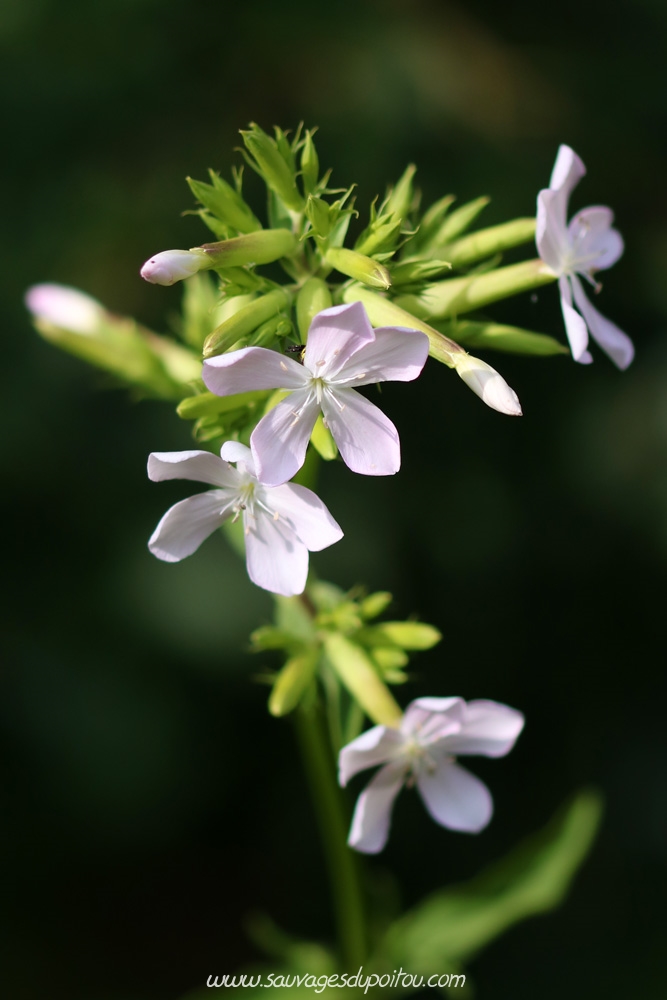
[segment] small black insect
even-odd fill
[[[296,355],[295,359],[298,363],[303,364],[306,347],[300,344],[293,344],[285,346],[285,354],[291,354]]]

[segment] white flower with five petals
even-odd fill
[[[319,313],[311,323],[302,364],[271,350],[258,347],[249,347],[211,358],[204,362],[202,377],[207,387],[214,393],[221,396],[262,389],[289,389],[289,395],[263,417],[252,433],[250,443],[260,481],[272,485],[280,484],[293,477],[304,462],[309,439],[320,410],[346,464],[357,473],[380,476],[395,474],[400,466],[400,446],[396,427],[376,406],[353,388],[388,380],[411,381],[419,376],[428,356],[428,338],[419,331],[395,327],[373,329],[362,304],[356,303],[332,307]]]
[[[150,454],[148,462],[148,475],[154,481],[186,479],[210,484],[218,488],[191,497],[172,506],[162,518],[149,541],[149,550],[163,561],[176,562],[194,553],[203,541],[228,518],[243,516],[248,576],[256,585],[277,594],[292,596],[303,592],[307,580],[309,551],[319,551],[337,542],[344,534],[321,500],[311,491],[297,484],[285,484],[273,489],[258,482],[250,449],[240,443],[229,441],[222,445],[220,458],[205,450]]]
[[[462,832],[480,832],[491,819],[493,808],[490,792],[480,780],[455,762],[456,755],[472,754],[493,757],[503,756],[511,750],[524,725],[523,714],[505,705],[487,700],[465,701],[459,697],[441,698],[424,697],[413,701],[406,710],[399,729],[378,724],[341,749],[339,757],[339,783],[344,787],[353,775],[369,767],[384,764],[361,794],[356,804],[348,840],[349,846],[366,853],[377,853],[383,849],[387,841],[393,802],[404,784],[415,785],[429,814],[441,826]]]
[[[612,266],[622,255],[624,247],[621,235],[612,227],[613,215],[612,210],[601,205],[582,209],[567,223],[568,200],[572,190],[586,172],[583,162],[570,147],[561,144],[548,188],[539,192],[537,202],[536,241],[539,256],[558,277],[562,310],[568,338],[574,359],[582,363],[589,363],[593,360],[587,348],[589,333],[621,370],[627,368],[634,356],[634,347],[629,337],[595,308],[586,296],[578,275],[583,275],[595,288],[594,273]]]

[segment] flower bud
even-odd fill
[[[258,231],[262,228],[261,224],[256,218],[240,194],[217,174],[213,171],[209,171],[212,184],[208,184],[188,177],[186,179],[194,195],[206,210],[226,225],[231,227],[243,233]]]
[[[329,662],[353,697],[374,722],[391,727],[397,727],[400,723],[403,713],[379,675],[372,662],[362,649],[340,633],[332,632],[327,635],[324,641],[324,649]]]
[[[146,281],[164,286],[170,286],[179,281],[190,277],[202,269],[213,266],[209,261],[204,253],[196,251],[174,250],[167,250],[159,253],[150,259],[142,266],[140,274]]]
[[[400,219],[404,219],[409,213],[413,203],[414,195],[413,179],[417,169],[414,164],[410,164],[406,169],[401,177],[391,191],[384,207],[384,212],[387,214],[395,213]]]
[[[521,406],[517,395],[497,371],[483,361],[462,352],[454,357],[454,366],[458,374],[471,389],[490,407],[504,414],[517,416],[522,414]]]
[[[374,260],[358,252],[344,248],[331,247],[326,252],[325,258],[330,265],[340,272],[371,287],[386,290],[391,286],[391,277],[386,267]]]
[[[53,283],[45,283],[30,287],[25,296],[25,304],[36,319],[60,328],[84,335],[93,335],[108,314],[102,305],[90,296],[74,288]]]
[[[280,198],[287,208],[298,212],[303,211],[304,202],[296,186],[295,173],[290,167],[281,153],[276,142],[255,124],[251,123],[249,131],[241,131],[243,141],[253,161],[251,164],[264,180],[268,187]]]
[[[306,343],[308,332],[313,319],[317,314],[332,305],[332,298],[327,284],[321,279],[311,277],[303,285],[297,294],[296,301],[297,324],[302,343]]]
[[[288,293],[282,289],[275,289],[250,303],[221,323],[209,336],[204,343],[203,348],[204,359],[225,352],[241,339],[249,335],[278,312],[288,307],[290,299]]]
[[[306,192],[310,194],[314,191],[317,185],[319,170],[319,162],[316,150],[312,138],[312,132],[308,131],[306,134],[300,161],[304,187]]]
[[[194,252],[204,252],[210,262],[207,266],[218,268],[242,266],[248,264],[266,264],[290,255],[297,249],[298,241],[295,235],[286,228],[266,229],[214,243],[203,244],[200,248],[195,248]]]
[[[441,252],[454,267],[463,267],[491,257],[513,247],[533,241],[535,234],[535,218],[519,218],[506,223],[484,229],[463,237],[450,244]]]

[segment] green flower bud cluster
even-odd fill
[[[259,628],[251,636],[253,651],[281,650],[287,659],[283,668],[271,678],[270,712],[278,717],[287,714],[302,703],[309,704],[315,698],[318,679],[327,694],[341,685],[348,695],[346,705],[337,698],[333,707],[338,717],[333,728],[345,740],[355,737],[354,726],[360,726],[363,717],[359,709],[377,723],[395,726],[403,715],[387,686],[405,683],[409,678],[405,672],[410,652],[430,649],[441,640],[441,633],[433,626],[417,621],[374,621],[386,610],[392,599],[391,594],[384,591],[366,595],[358,591],[346,593],[329,583],[313,582],[302,597],[277,599],[275,625]]]

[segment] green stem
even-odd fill
[[[346,843],[347,824],[341,791],[335,781],[334,764],[323,725],[322,713],[318,710],[301,708],[294,713],[304,765],[316,812],[329,874],[342,961],[345,969],[355,970],[363,964],[365,956],[365,927],[357,859]]]

